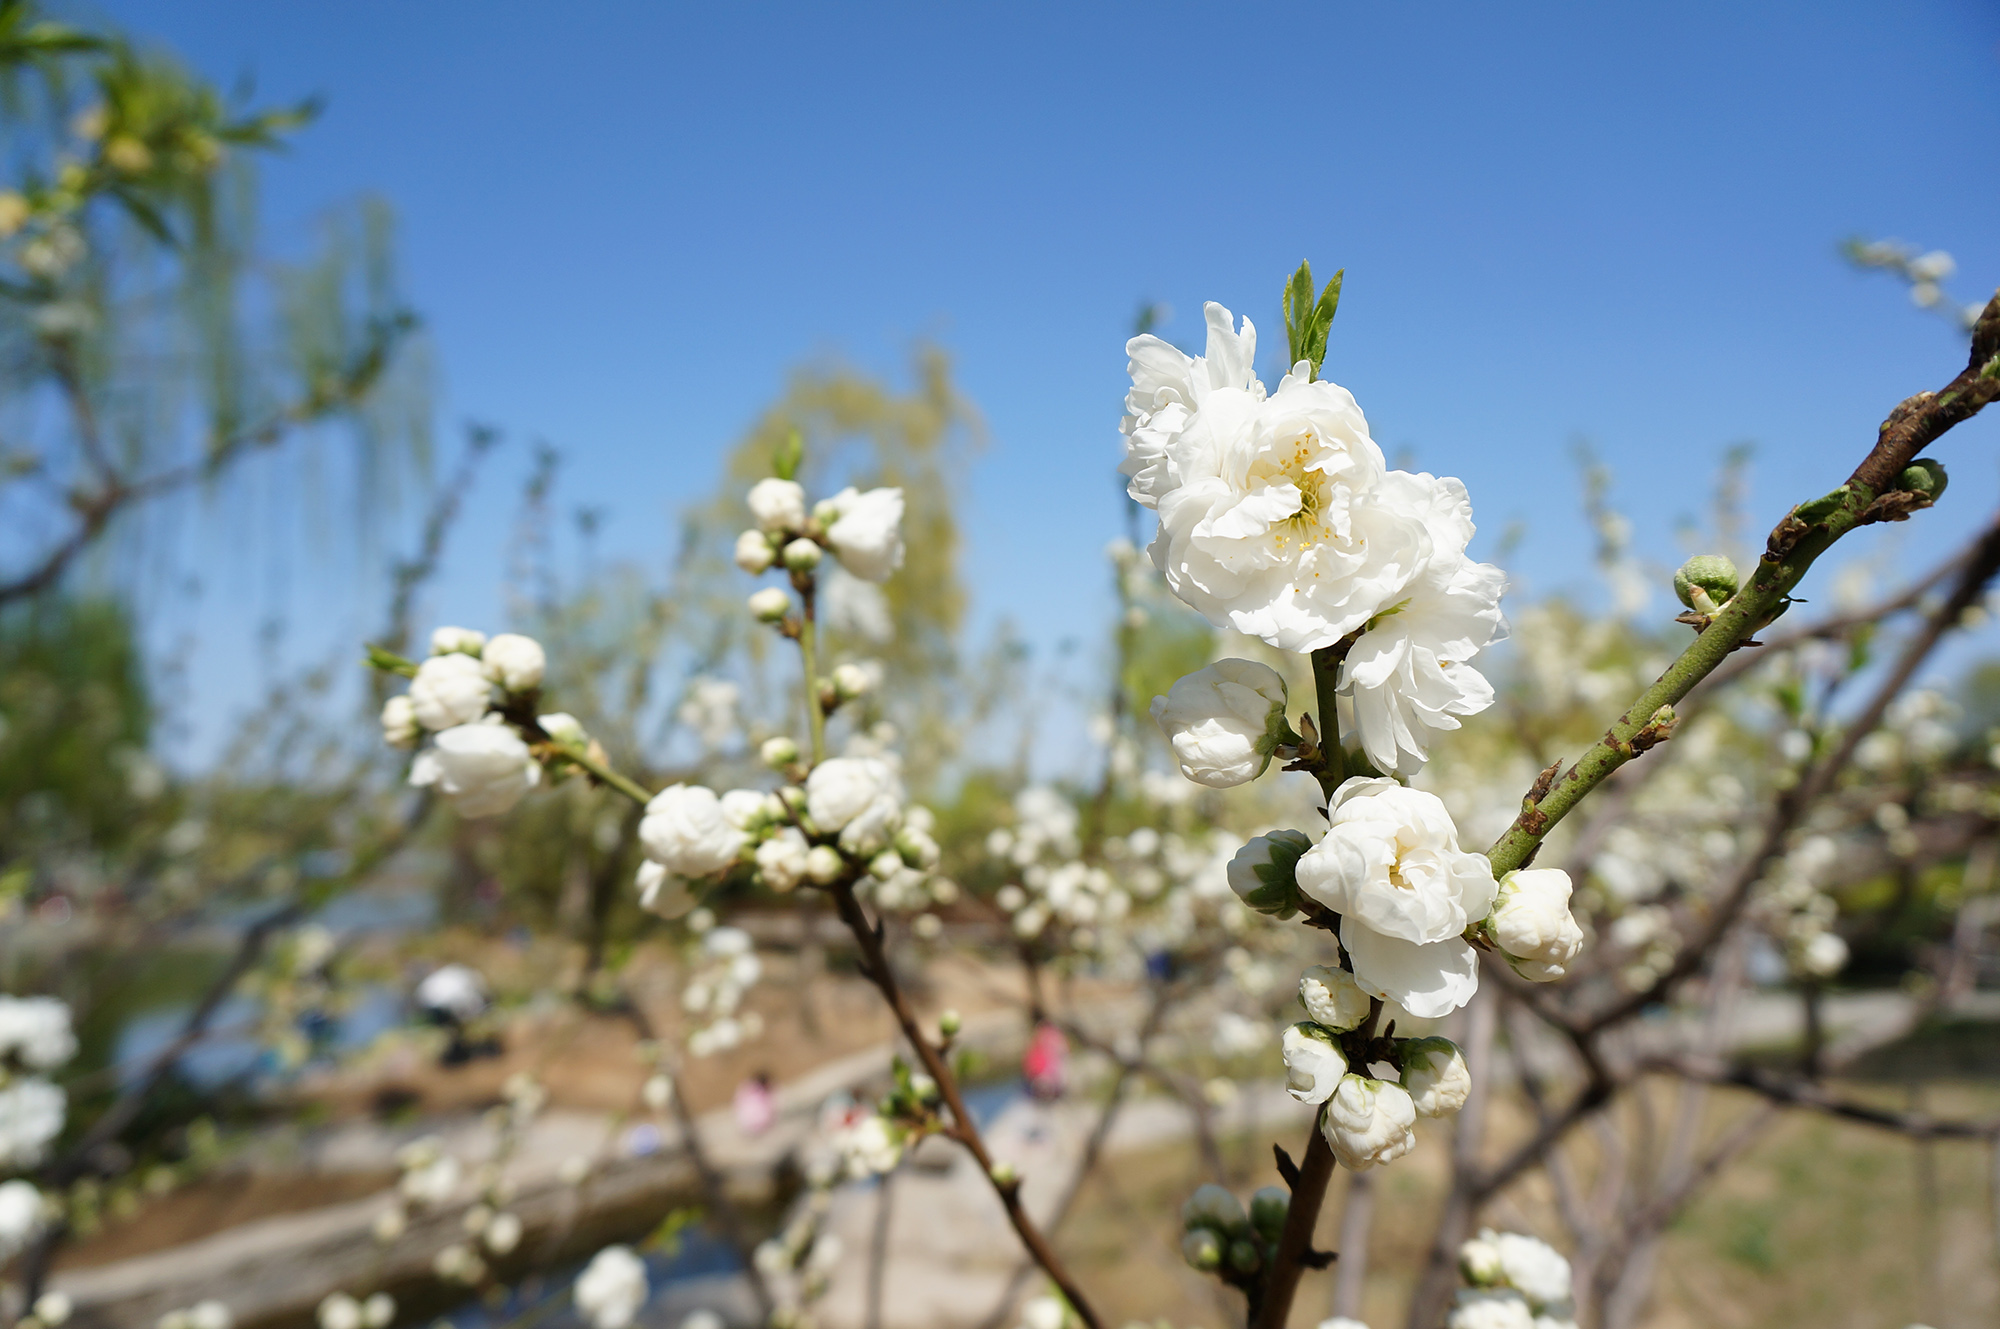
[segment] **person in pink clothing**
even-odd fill
[[[769,1129],[775,1120],[776,1112],[775,1100],[769,1075],[761,1070],[742,1083],[734,1094],[732,1106],[737,1125],[746,1135],[757,1136]]]
[[[1061,1096],[1067,1087],[1069,1053],[1066,1039],[1060,1030],[1052,1024],[1044,1022],[1037,1027],[1023,1058],[1022,1072],[1029,1094],[1037,1099],[1052,1100]]]

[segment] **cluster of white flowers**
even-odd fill
[[[62,1132],[66,1116],[66,1092],[43,1076],[70,1060],[77,1048],[68,1005],[54,998],[0,996],[0,1171],[28,1169],[42,1162],[52,1141]],[[10,1239],[25,1242],[33,1233],[23,1228],[27,1215],[40,1213],[39,1195],[32,1206],[26,1204],[27,1192],[15,1191],[13,1232],[0,1232],[0,1244]]]
[[[628,1329],[647,1300],[651,1291],[644,1263],[627,1245],[613,1245],[600,1250],[577,1279],[573,1288],[573,1303],[594,1329]]]
[[[689,916],[691,928],[699,937],[695,963],[681,994],[680,1003],[691,1023],[685,1042],[689,1053],[698,1058],[726,1052],[760,1035],[764,1026],[760,1014],[740,1010],[745,996],[762,975],[762,965],[755,953],[751,936],[739,928],[713,925],[712,914],[699,908]]]
[[[1461,1291],[1447,1322],[1447,1329],[1575,1329],[1570,1264],[1559,1252],[1533,1236],[1487,1229],[1460,1247],[1459,1267],[1469,1286]]]
[[[800,577],[817,570],[826,552],[832,553],[847,573],[866,582],[884,582],[903,562],[905,550],[900,528],[905,502],[901,488],[878,488],[863,492],[849,487],[809,508],[803,486],[787,476],[759,480],[746,499],[756,526],[738,536],[734,559],[743,570],[757,576],[777,565]],[[761,618],[767,615],[754,596],[751,609]],[[766,604],[772,603],[768,592],[759,592]]]
[[[1467,492],[1458,480],[1389,470],[1354,398],[1301,360],[1270,395],[1254,374],[1255,330],[1246,318],[1239,334],[1228,309],[1209,303],[1207,356],[1190,357],[1150,334],[1127,344],[1132,382],[1123,429],[1130,495],[1160,516],[1150,554],[1174,593],[1214,624],[1257,636],[1283,651],[1308,652],[1353,639],[1341,668],[1340,689],[1361,747],[1377,769],[1409,774],[1426,760],[1431,737],[1491,705],[1494,691],[1468,660],[1505,633],[1499,603],[1506,579],[1497,568],[1471,561],[1465,551],[1474,530]]]
[[[518,634],[501,634],[488,639],[483,632],[443,626],[432,633],[430,656],[418,665],[407,693],[389,698],[380,719],[386,741],[399,748],[413,748],[430,735],[412,765],[408,781],[414,786],[436,788],[464,817],[486,817],[508,812],[543,779],[543,764],[509,715],[531,711],[546,669],[545,651],[535,640]],[[581,746],[587,739],[575,718],[561,713],[537,717],[538,737],[560,746]]]
[[[360,1299],[339,1291],[326,1295],[317,1306],[315,1318],[320,1329],[386,1329],[395,1319],[396,1302],[386,1292],[377,1292]]]

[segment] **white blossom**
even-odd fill
[[[869,1113],[836,1136],[835,1145],[841,1155],[847,1175],[857,1179],[894,1170],[901,1157],[903,1144],[900,1132],[878,1113]]]
[[[579,720],[564,711],[537,716],[537,723],[547,737],[559,743],[581,745],[587,742],[588,736]]]
[[[480,661],[473,656],[457,653],[432,656],[420,664],[408,692],[416,720],[427,730],[444,730],[474,722],[485,714],[492,697],[493,687]]]
[[[69,1007],[59,999],[45,996],[19,997],[0,995],[0,1059],[13,1058],[20,1066],[33,1070],[51,1070],[70,1060],[77,1048]]]
[[[676,784],[655,795],[647,805],[638,832],[647,856],[675,875],[691,878],[710,876],[733,864],[746,843],[746,835],[726,819],[720,798],[707,787]]]
[[[754,576],[761,574],[770,568],[776,560],[776,554],[768,536],[760,530],[746,530],[739,535],[734,548],[733,557],[738,567]]]
[[[1301,892],[1342,915],[1340,939],[1358,983],[1372,995],[1394,1001],[1419,1018],[1437,1018],[1469,1001],[1477,985],[1477,956],[1461,936],[1468,923],[1483,919],[1491,908],[1495,887],[1487,858],[1460,850],[1455,827],[1442,802],[1431,793],[1404,788],[1391,779],[1358,777],[1344,782],[1332,795],[1327,834],[1298,861],[1297,878]]]
[[[1311,1022],[1301,1022],[1287,1028],[1280,1041],[1286,1073],[1286,1091],[1297,1101],[1309,1104],[1323,1103],[1334,1094],[1347,1070],[1347,1061],[1326,1030]]]
[[[783,828],[759,845],[754,855],[759,875],[768,889],[780,893],[791,892],[807,878],[810,846],[801,832],[795,826]]]
[[[774,624],[781,622],[790,611],[792,602],[789,593],[781,587],[769,586],[755,592],[748,597],[746,605],[757,621]]]
[[[1562,869],[1523,869],[1510,873],[1499,883],[1489,927],[1495,941],[1519,973],[1537,983],[1562,978],[1582,947],[1583,936],[1568,907],[1573,885]]]
[[[394,747],[405,749],[414,746],[420,735],[420,726],[417,720],[413,702],[407,694],[398,694],[387,699],[381,712],[380,721],[385,742]]]
[[[1346,1032],[1357,1028],[1368,1016],[1371,1006],[1371,997],[1359,984],[1352,974],[1344,970],[1325,966],[1314,966],[1304,970],[1299,983],[1299,998],[1308,1015],[1316,1023],[1335,1032]]]
[[[769,534],[783,534],[798,531],[805,526],[807,518],[806,496],[803,487],[794,481],[772,477],[757,482],[748,492],[747,503],[760,530]]]
[[[573,1302],[595,1329],[624,1329],[631,1324],[651,1293],[644,1264],[628,1246],[611,1245],[598,1252],[573,1287]]]
[[[74,1312],[74,1302],[70,1295],[61,1291],[44,1292],[32,1305],[32,1313],[44,1326],[58,1327],[67,1323]]]
[[[1242,784],[1264,773],[1273,752],[1290,730],[1286,720],[1287,690],[1281,677],[1265,664],[1239,659],[1224,659],[1176,681],[1167,696],[1154,698],[1149,713],[1169,741],[1184,776],[1207,787],[1224,788]]]
[[[672,875],[661,863],[648,859],[639,866],[635,883],[639,891],[641,907],[668,919],[679,918],[695,908],[698,901],[686,879]]]
[[[520,634],[507,633],[495,636],[484,647],[481,660],[488,677],[509,692],[523,692],[540,686],[546,669],[546,655],[540,643],[531,638]]]
[[[480,655],[487,639],[483,632],[452,626],[443,626],[433,630],[430,641],[430,651],[433,656],[442,656],[459,652],[476,658]]]
[[[0,1183],[0,1265],[4,1263],[23,1250],[38,1236],[44,1223],[43,1198],[36,1186],[24,1180],[15,1179]]]
[[[1510,1290],[1461,1290],[1458,1303],[1447,1317],[1446,1329],[1536,1329],[1534,1316],[1526,1301],[1517,1293]]]
[[[0,1090],[0,1169],[15,1170],[33,1167],[41,1161],[49,1143],[62,1131],[66,1109],[66,1097],[63,1090],[42,1078],[27,1077],[15,1079]]]
[[[1572,1295],[1572,1271],[1568,1260],[1547,1243],[1530,1235],[1511,1232],[1494,1233],[1489,1230],[1479,1234],[1495,1246],[1503,1276],[1507,1284],[1522,1293],[1537,1310],[1566,1307]]]
[[[1459,727],[1459,717],[1476,714],[1490,706],[1495,696],[1490,683],[1466,661],[1506,632],[1499,604],[1507,580],[1500,568],[1471,561],[1463,552],[1473,530],[1470,501],[1460,480],[1394,473],[1385,483],[1428,492],[1423,504],[1432,547],[1429,561],[1396,602],[1376,617],[1350,649],[1341,667],[1340,693],[1347,702],[1361,749],[1375,768],[1411,776],[1427,759],[1434,734]]]
[[[1813,934],[1798,948],[1798,964],[1805,972],[1820,978],[1831,978],[1846,966],[1850,954],[1848,944],[1839,934],[1829,931],[1821,931]]]
[[[1324,1109],[1320,1125],[1322,1133],[1341,1165],[1359,1171],[1400,1158],[1416,1146],[1413,1124],[1416,1114],[1410,1095],[1399,1085],[1352,1073],[1345,1075]]]
[[[1019,1329],[1064,1329],[1071,1321],[1064,1303],[1059,1298],[1052,1296],[1041,1296],[1030,1299],[1022,1305]]]
[[[453,963],[442,966],[428,974],[416,987],[415,996],[418,1004],[426,1009],[446,1014],[460,1021],[469,1021],[483,1013],[491,1003],[485,981],[477,971],[464,964]]]
[[[419,754],[411,769],[409,784],[420,787],[435,785],[462,817],[479,818],[509,812],[528,791],[539,785],[543,771],[523,739],[510,728],[496,724],[466,723],[438,732],[432,746]],[[463,656],[451,656],[438,659],[470,659]]]
[[[1447,1039],[1432,1037],[1410,1041],[1402,1046],[1402,1085],[1411,1097],[1414,1110],[1420,1116],[1439,1117],[1457,1113],[1468,1099],[1472,1085],[1470,1073],[1459,1048]]]
[[[1179,484],[1179,472],[1170,448],[1189,420],[1217,390],[1241,392],[1259,401],[1266,395],[1254,369],[1256,337],[1253,323],[1244,318],[1240,335],[1234,330],[1229,311],[1212,301],[1204,307],[1207,330],[1206,356],[1193,358],[1157,337],[1146,333],[1127,342],[1128,370],[1132,381],[1120,430],[1127,436],[1125,460],[1118,469],[1131,480],[1127,490],[1135,501],[1152,508]]]
[[[901,488],[879,488],[860,493],[850,486],[828,500],[835,517],[826,530],[826,540],[847,572],[867,582],[881,582],[902,565],[905,552],[900,526],[904,511],[904,496]]]
[[[345,1292],[334,1292],[323,1298],[317,1306],[315,1316],[319,1329],[364,1329],[365,1319],[363,1308],[359,1301]]]
[[[820,831],[830,834],[838,833],[882,798],[886,797],[900,804],[903,788],[893,769],[881,759],[865,757],[841,757],[822,762],[812,771],[805,784],[807,816]]]

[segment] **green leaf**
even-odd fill
[[[782,443],[774,449],[772,461],[773,474],[780,479],[789,481],[795,478],[803,453],[803,439],[800,430],[793,428]]]
[[[1310,362],[1313,377],[1317,378],[1324,361],[1331,324],[1337,311],[1345,270],[1338,271],[1316,298],[1309,262],[1303,262],[1284,287],[1283,309],[1290,354],[1287,369],[1303,360]]]
[[[418,671],[418,666],[410,660],[372,644],[366,646],[368,663],[377,670],[413,678]]]

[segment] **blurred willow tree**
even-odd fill
[[[429,460],[427,374],[415,318],[396,289],[387,209],[364,201],[332,217],[319,252],[295,264],[269,259],[256,245],[257,161],[314,118],[316,103],[258,108],[113,30],[60,23],[26,0],[0,2],[0,429],[0,654],[11,676],[0,702],[0,797],[83,809],[118,809],[60,746],[35,753],[50,715],[101,716],[122,750],[145,751],[151,713],[133,618],[170,580],[190,504],[207,504],[207,532],[242,542],[254,507],[244,470],[261,455],[285,469],[262,477],[275,489],[292,473],[300,502],[345,489],[364,528]],[[19,821],[9,812],[0,857],[22,850]]]

